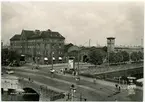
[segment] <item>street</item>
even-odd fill
[[[85,80],[81,79],[79,83],[79,86],[76,82],[75,78],[71,77],[71,75],[64,75],[59,73],[55,73],[54,76],[54,78],[51,78],[51,74],[48,68],[42,68],[37,70],[35,69],[32,70],[30,66],[29,67],[23,66],[25,67],[13,67],[15,72],[14,76],[15,75],[19,77],[23,77],[28,78],[30,77],[32,80],[36,80],[37,81],[59,89],[63,90],[67,92],[72,84],[74,84],[77,88],[76,94],[78,98],[80,93],[82,93],[83,97],[85,97],[90,101],[95,101],[107,100],[114,101],[115,99],[124,101],[137,100],[141,100],[142,96],[142,92],[141,90],[137,90],[137,96],[136,98],[132,97],[128,97],[128,93],[127,90],[122,90],[121,93],[116,94],[116,95],[114,94],[116,90],[115,89],[115,84],[114,86],[106,84],[107,85],[101,83],[99,79],[99,84],[97,81],[95,85],[93,82],[93,78],[92,80]]]

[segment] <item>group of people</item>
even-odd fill
[[[62,69],[59,71],[65,75],[65,73],[66,73],[64,69]]]
[[[121,89],[120,85],[116,84],[115,85],[116,88],[120,93]]]

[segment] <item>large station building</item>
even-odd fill
[[[49,28],[48,30],[44,31],[37,30],[31,31],[33,30],[22,30],[21,34],[17,34],[13,36],[10,40],[10,43],[11,49],[16,51],[23,56],[25,56],[25,60],[28,61],[37,61],[35,62],[40,63],[44,64],[45,62],[46,61],[51,62],[52,58],[53,58],[54,61],[57,62],[60,60],[62,60],[64,55],[64,46],[65,38],[58,32],[51,31]]]

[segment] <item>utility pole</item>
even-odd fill
[[[80,101],[82,101],[82,93],[80,93]]]
[[[51,53],[51,57],[52,69],[53,71],[53,50]]]
[[[78,70],[77,68],[78,72],[78,77],[79,75],[79,50],[78,53]]]
[[[90,48],[91,39],[89,39],[89,46]]]
[[[51,63],[52,67],[51,72],[51,76],[52,78],[54,73],[53,64],[53,46],[51,44]]]
[[[108,70],[109,68],[109,56],[110,58],[109,50],[107,50],[108,58]]]

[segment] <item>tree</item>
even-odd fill
[[[2,64],[5,63],[13,62],[15,60],[19,61],[20,57],[20,55],[15,51],[7,49],[2,49]]]
[[[107,52],[107,47],[105,46],[101,49],[103,49],[103,51]]]
[[[121,52],[117,52],[115,55],[115,61],[113,62],[118,63],[119,63],[123,61],[123,56]]]
[[[140,56],[139,56],[138,52],[132,52],[131,55],[131,60],[136,62],[140,60]]]
[[[140,50],[138,53],[138,55],[140,60],[143,60],[143,54]]]
[[[19,60],[20,59],[20,55],[15,51],[10,50],[8,56],[9,61],[11,62],[15,60]]]
[[[8,64],[8,55],[9,51],[6,47],[6,49],[2,49],[1,57],[2,55],[1,59],[2,57],[2,65],[6,65],[7,62]]]
[[[114,52],[110,52],[108,56],[109,58],[109,63],[115,63],[116,61],[116,54]]]
[[[103,50],[99,50],[93,47],[93,49],[92,47],[89,53],[89,62],[96,65],[99,65],[103,63],[103,60],[105,56],[105,52]]]
[[[128,53],[125,51],[121,51],[121,55],[123,56],[123,60],[122,61],[124,62],[129,61],[129,53]]]

